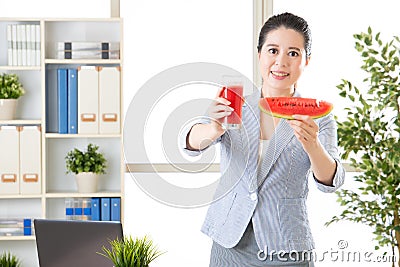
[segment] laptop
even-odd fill
[[[57,220],[35,219],[34,222],[37,249],[40,267],[87,267],[91,266],[100,267],[112,267],[113,265],[110,259],[96,253],[99,252],[103,253],[102,248],[104,246],[110,249],[109,241],[117,238],[122,240],[123,236],[122,226],[120,222],[90,221],[75,221]]]

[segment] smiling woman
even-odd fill
[[[279,89],[283,88],[281,84],[283,82],[288,85],[295,84],[303,72],[304,68],[308,63],[310,51],[306,51],[305,48],[311,46],[311,39],[307,43],[304,37],[296,30],[285,28],[291,26],[284,26],[280,29],[271,29],[270,32],[264,31],[264,33],[268,33],[268,38],[265,39],[263,47],[258,47],[259,52],[260,70],[263,81],[263,96],[267,97],[274,96],[293,96],[295,90],[295,86],[289,92],[283,92]],[[260,42],[262,42],[263,36],[260,37]],[[267,93],[266,88],[270,88]]]
[[[260,71],[263,79],[261,89],[245,97],[241,129],[225,129],[222,124],[223,118],[230,115],[229,102],[218,94],[211,103],[206,116],[192,122],[182,134],[182,149],[189,155],[199,155],[218,142],[221,147],[221,180],[215,194],[215,200],[209,208],[201,230],[213,240],[209,267],[236,266],[282,266],[290,262],[290,266],[314,266],[311,258],[293,257],[292,252],[300,253],[314,250],[314,243],[309,225],[306,201],[308,193],[308,177],[311,172],[317,188],[326,193],[333,192],[344,183],[344,170],[338,157],[336,134],[336,124],[331,114],[315,120],[306,115],[294,115],[292,120],[273,118],[258,110],[259,97],[265,96],[286,97],[299,96],[299,92],[295,91],[295,86],[310,58],[311,35],[308,23],[301,17],[286,12],[269,17],[261,29],[258,46]],[[233,186],[228,183],[232,180],[237,181]],[[268,253],[267,257],[257,257],[264,253]]]

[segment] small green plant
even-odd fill
[[[0,99],[17,99],[23,95],[24,95],[25,91],[22,85],[19,81],[19,77],[15,74],[11,74],[3,73],[4,74],[0,74]]]
[[[101,255],[111,260],[114,266],[115,267],[148,267],[150,263],[158,257],[164,253],[158,250],[158,249],[147,236],[141,238],[132,239],[132,237],[125,237],[121,239],[110,240],[111,249],[109,249],[104,246],[102,248],[103,253],[97,252]]]
[[[82,151],[76,148],[68,152],[67,156],[65,157],[66,161],[66,165],[67,173],[72,173],[76,174],[84,172],[92,172],[98,174],[104,174],[106,167],[106,160],[103,154],[98,152],[99,146],[89,143],[87,147],[86,151]]]
[[[0,257],[0,267],[17,267],[21,266],[21,264],[17,257],[9,252],[3,252],[2,256],[1,254]]]

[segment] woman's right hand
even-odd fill
[[[220,96],[225,88],[221,88],[215,98],[210,105],[207,111],[207,115],[209,116],[211,123],[200,123],[193,125],[187,136],[186,143],[186,147],[190,150],[202,150],[209,146],[215,140],[225,133],[225,129],[222,125],[224,118],[232,113],[233,109],[229,106],[230,102]]]
[[[208,115],[211,119],[211,122],[218,131],[223,133],[225,130],[222,125],[224,118],[228,116],[232,113],[234,109],[230,107],[229,108],[230,103],[231,102],[221,96],[225,88],[223,87],[218,90],[218,91],[217,95],[209,107],[208,111]]]

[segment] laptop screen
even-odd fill
[[[102,252],[102,247],[104,246],[110,249],[109,241],[117,238],[121,239],[123,237],[122,226],[120,222],[90,221],[76,221],[54,220],[36,219],[34,222],[37,249],[40,267],[86,267],[90,266],[103,267],[113,267],[112,261],[96,252]]]

